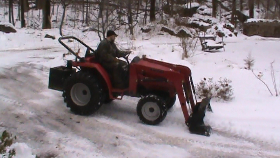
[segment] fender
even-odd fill
[[[74,67],[78,67],[77,66],[81,67],[92,68],[98,71],[99,73],[106,83],[110,96],[110,98],[112,97],[113,99],[113,96],[111,96],[112,92],[112,85],[108,74],[104,68],[98,63],[94,62],[74,62],[72,63]]]

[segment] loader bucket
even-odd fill
[[[206,136],[210,136],[211,130],[212,128],[209,126],[204,124],[203,118],[204,120],[206,110],[208,111],[212,111],[212,109],[210,105],[210,98],[204,98],[200,103],[199,101],[195,107],[194,107],[192,115],[189,118],[187,124],[189,127],[189,131],[194,134],[204,135]]]

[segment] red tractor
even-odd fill
[[[164,120],[167,114],[167,112],[175,103],[177,94],[179,99],[185,120],[186,125],[188,126],[191,133],[210,136],[211,127],[204,124],[204,118],[206,110],[212,111],[210,104],[210,98],[204,98],[201,102],[197,102],[195,95],[195,90],[191,75],[191,71],[187,66],[176,65],[147,58],[144,55],[142,58],[136,57],[129,63],[128,57],[124,57],[128,63],[127,78],[127,83],[128,87],[125,89],[116,89],[112,87],[109,74],[96,60],[94,54],[94,50],[77,38],[72,36],[65,37],[60,37],[58,41],[76,57],[75,61],[69,60],[67,62],[67,66],[61,66],[50,68],[49,81],[49,89],[57,90],[63,92],[64,101],[73,113],[81,115],[89,115],[98,110],[104,103],[108,103],[116,99],[121,100],[124,96],[137,97],[141,98],[137,105],[137,114],[142,122],[150,125],[154,125],[158,124]],[[81,57],[78,55],[61,40],[72,39],[77,41],[87,48],[85,57]]]

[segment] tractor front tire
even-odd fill
[[[165,118],[167,114],[167,110],[165,106],[165,102],[162,98],[155,95],[149,95],[140,99],[137,106],[137,114],[140,120],[146,124],[152,125],[156,125],[162,122]]]
[[[102,90],[100,85],[98,81],[94,76],[87,72],[77,72],[68,78],[65,84],[64,93],[65,101],[67,105],[73,113],[81,115],[89,115],[93,113],[99,109],[102,105]]]
[[[168,97],[165,101],[167,110],[170,110],[174,105],[176,101],[176,95],[172,97]]]

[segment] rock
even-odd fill
[[[50,38],[54,40],[56,38],[54,36],[47,34],[46,34],[44,38]]]
[[[177,32],[175,32],[175,31],[168,28],[164,26],[161,28],[161,31],[165,32],[173,36],[180,37],[192,37],[192,35],[188,32],[183,29],[181,29]]]
[[[279,38],[280,36],[280,22],[276,23],[272,20],[271,21],[267,20],[267,21],[260,20],[258,21],[247,22],[243,24],[243,34],[247,35],[248,36],[258,35],[264,37],[275,37]]]
[[[236,10],[236,15],[239,21],[243,23],[247,21],[249,18],[249,16],[247,16],[240,11],[238,10]]]
[[[235,30],[234,25],[230,24],[224,24],[223,27],[231,31],[232,32],[234,32],[234,28]]]
[[[8,23],[0,23],[0,31],[1,31],[5,33],[16,33],[17,32],[15,28],[12,24]]]
[[[141,31],[145,33],[149,33],[151,30],[151,28],[141,28]]]
[[[165,32],[171,35],[175,35],[174,31],[164,26],[161,28],[161,31]]]
[[[216,32],[217,36],[222,37],[226,36],[224,35],[226,34],[220,31],[218,31]],[[230,35],[230,37],[231,37],[231,36]]]
[[[180,30],[176,35],[178,37],[192,37],[192,35],[188,33],[184,30]]]

